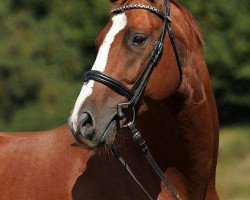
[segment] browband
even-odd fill
[[[160,10],[146,5],[140,4],[133,4],[131,5],[127,5],[117,8],[112,9],[111,12],[113,14],[115,14],[123,12],[127,10],[134,9],[142,9],[147,10],[152,13],[156,15],[162,19],[163,20],[168,19],[166,20],[171,21],[171,19],[168,11],[167,15],[163,14]]]

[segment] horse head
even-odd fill
[[[181,73],[179,60],[177,47],[173,48],[174,43],[173,38],[168,37],[168,27],[170,30],[170,14],[168,10],[170,5],[166,5],[168,1],[144,0],[119,1],[111,0],[114,8],[111,13],[111,17],[105,28],[101,31],[96,40],[96,45],[98,50],[98,54],[91,71],[85,75],[84,84],[76,102],[69,120],[69,124],[73,133],[77,136],[79,143],[83,143],[89,147],[97,147],[103,145],[110,145],[114,140],[118,127],[119,121],[122,123],[142,114],[153,108],[149,103],[151,100],[156,101],[161,101],[166,99],[175,93],[181,82]],[[117,105],[122,105],[134,98],[137,103],[132,106],[128,104],[132,111],[129,108],[127,113],[134,112],[132,117],[125,113],[126,119],[116,115],[125,114],[117,112]],[[183,38],[180,26],[173,25],[178,38]],[[137,91],[136,90],[144,80],[146,82],[142,88]],[[134,97],[136,92],[140,94],[139,98]],[[147,67],[152,64],[151,70],[147,71]],[[158,42],[163,43],[160,48]]]

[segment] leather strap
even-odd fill
[[[177,45],[175,37],[173,32],[170,26],[168,29],[168,31],[169,35],[172,46],[175,54],[178,67],[179,71],[180,81],[178,88],[179,88],[182,82],[183,75],[182,68],[182,61],[179,50],[177,47]]]
[[[138,144],[141,149],[142,152],[146,158],[148,162],[152,168],[158,176],[164,183],[166,185],[173,195],[177,200],[181,200],[181,198],[173,186],[170,182],[166,177],[160,168],[155,161],[151,154],[145,141],[142,137],[141,134],[136,127],[135,123],[130,123],[128,126],[133,138]]]
[[[118,159],[122,165],[123,165],[130,175],[138,185],[148,197],[150,200],[154,200],[153,199],[147,191],[143,186],[138,180],[130,168],[127,163],[123,158],[120,153],[118,149],[116,149],[113,145],[111,148],[112,154],[113,152],[114,157]]]
[[[90,80],[94,80],[107,86],[113,90],[121,95],[127,97],[125,98],[131,99],[133,95],[132,94],[131,92],[126,86],[109,76],[96,70],[91,70],[86,73],[85,72],[84,78],[84,82],[88,82]]]
[[[156,15],[162,19],[163,20],[167,19],[169,20],[171,19],[167,16],[169,15],[164,15],[161,11],[157,9],[146,5],[140,4],[133,4],[131,5],[127,5],[117,8],[111,10],[111,13],[114,14],[120,13],[126,11],[126,10],[135,9],[140,9],[147,10],[152,13]]]

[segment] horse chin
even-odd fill
[[[80,139],[80,143],[82,147],[83,146],[89,149],[95,150],[99,151],[98,150],[106,147],[110,147],[114,142],[116,133],[117,133],[117,122],[116,120],[112,120],[106,127],[106,128],[101,136],[90,141],[85,139]],[[84,134],[82,133],[81,133],[82,135]]]
[[[99,142],[98,147],[111,146],[114,142],[117,131],[117,122],[116,120],[112,120],[108,125],[102,136],[101,140],[100,138],[100,144]]]

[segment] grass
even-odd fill
[[[218,163],[217,174],[217,187],[221,200],[250,200],[250,126],[239,126],[237,127],[232,127],[222,128],[220,132],[220,146]]]

